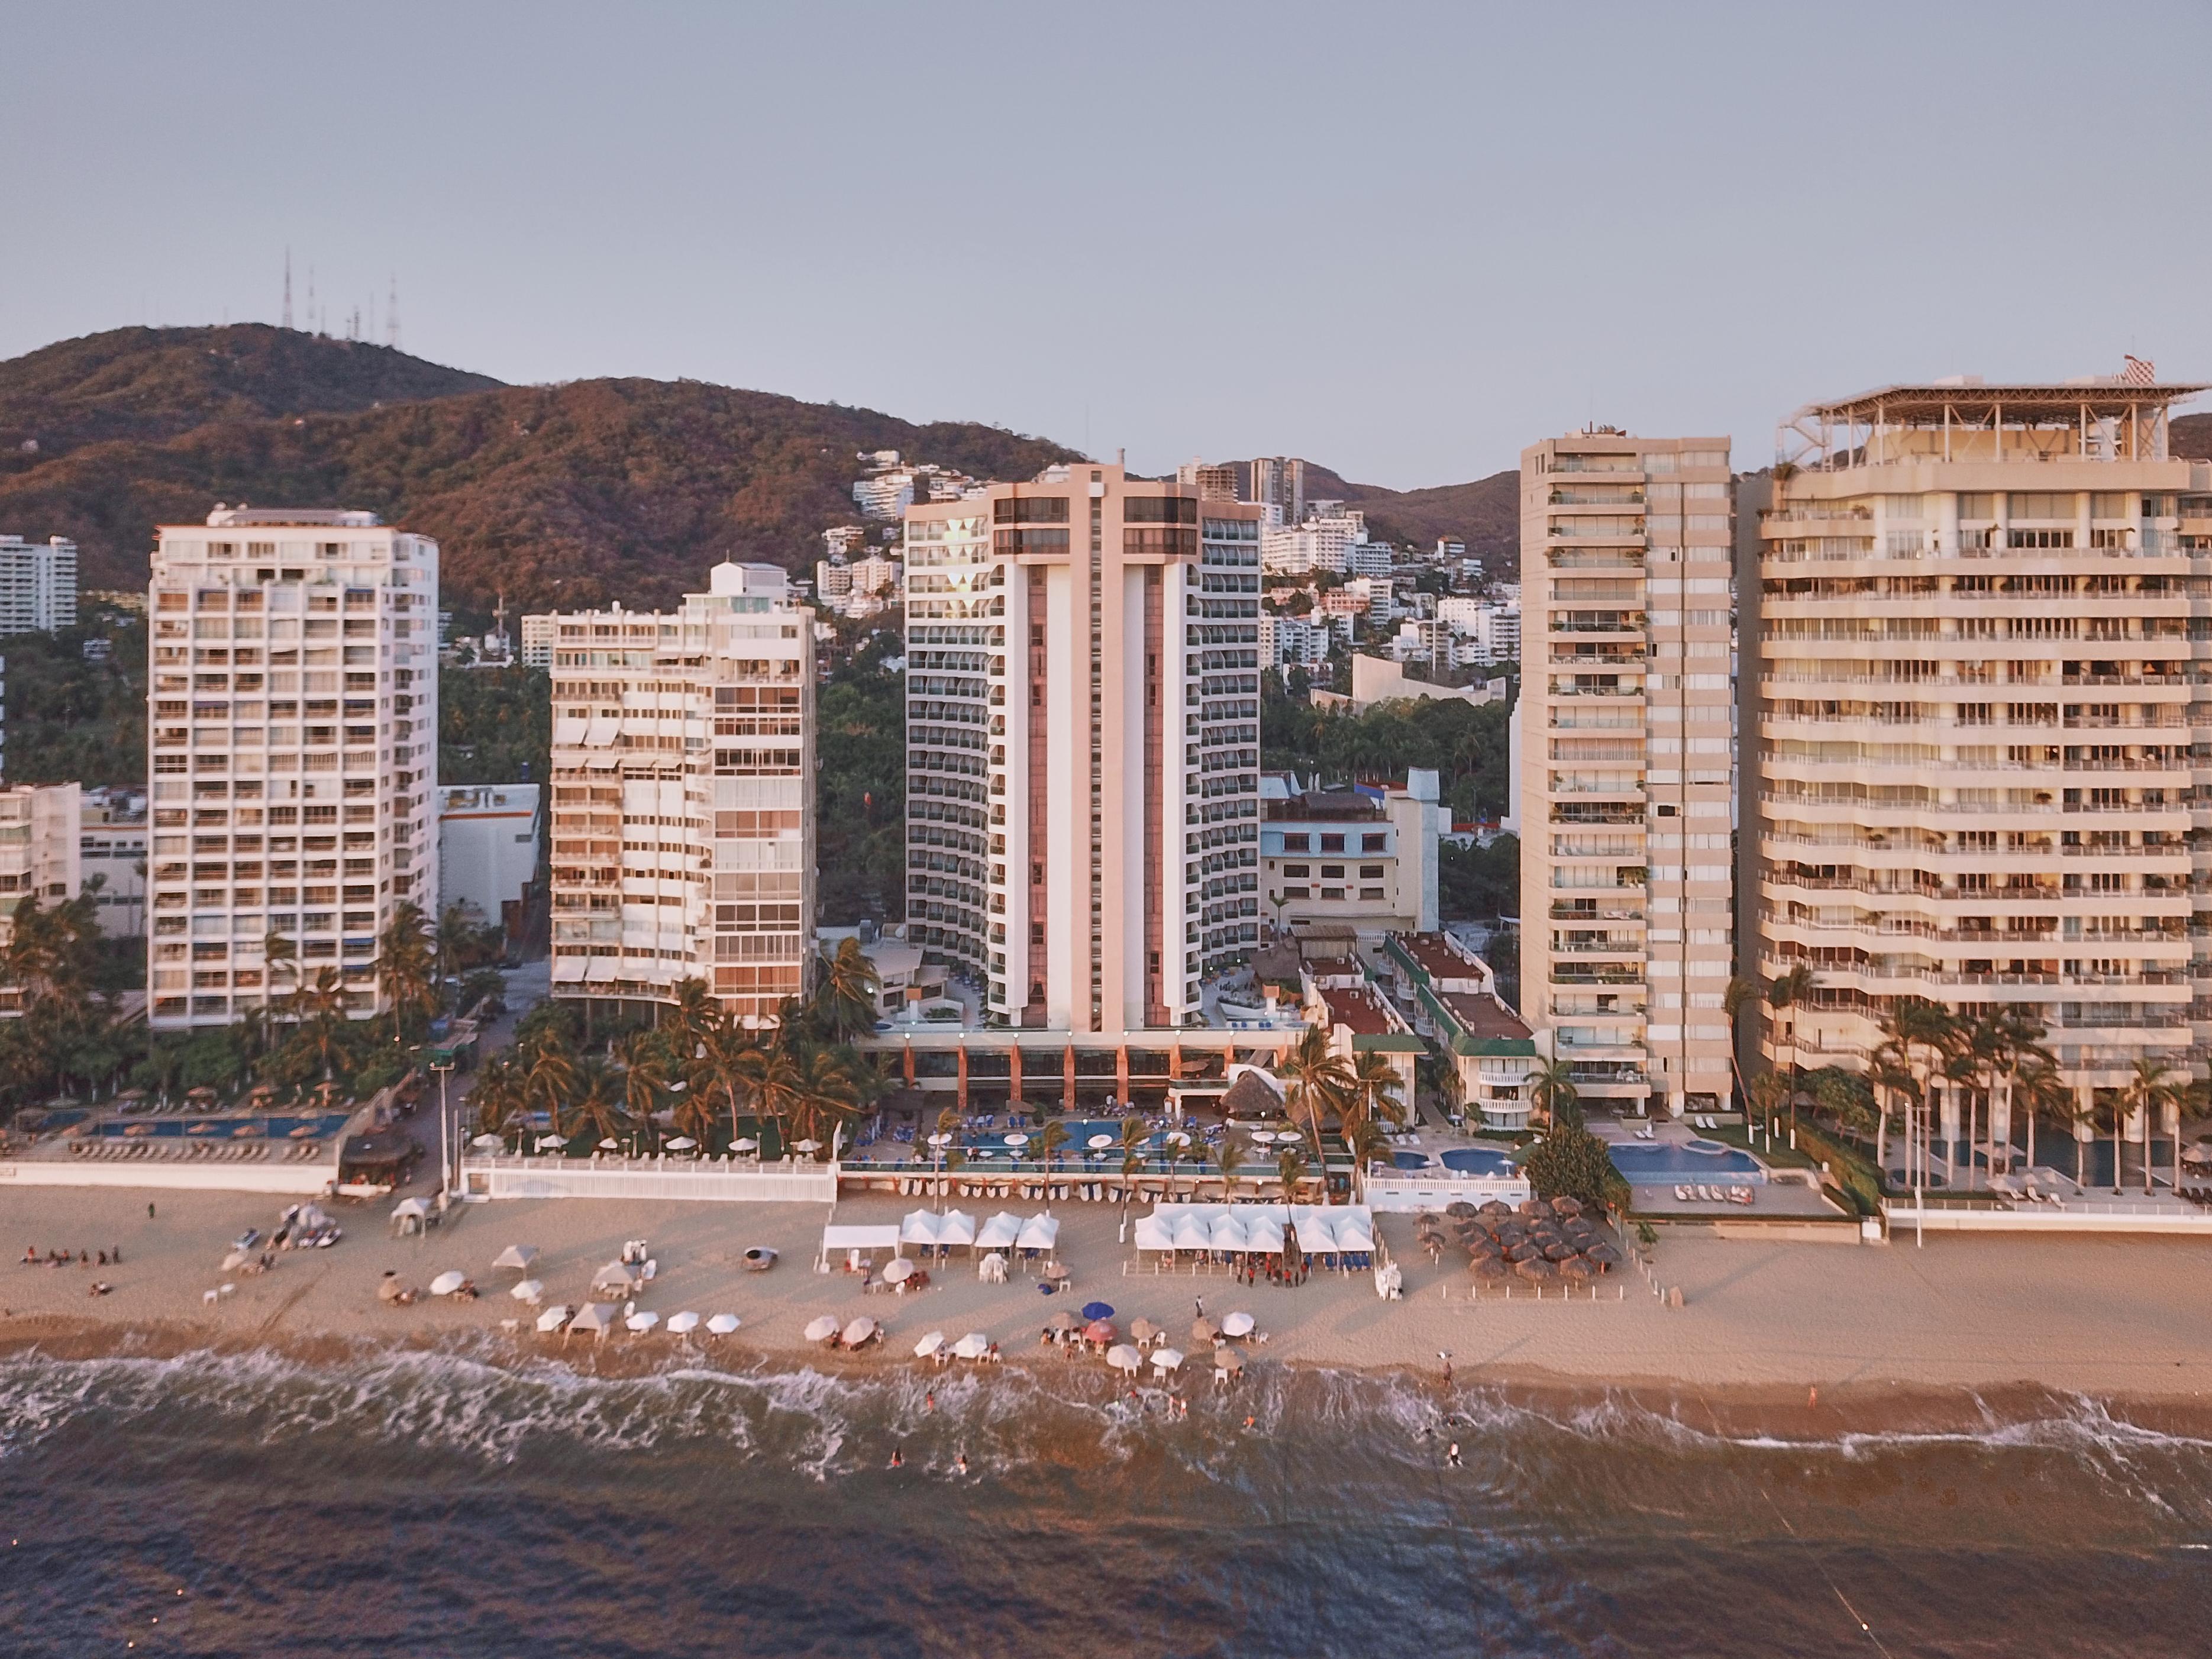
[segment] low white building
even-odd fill
[[[1402,787],[1305,788],[1293,774],[1261,774],[1261,890],[1263,907],[1279,931],[1297,931],[1322,924],[1347,925],[1363,935],[1434,930],[1438,922],[1438,838],[1449,826],[1449,810],[1441,803],[1439,775],[1433,769],[1413,769]]]
[[[453,786],[441,787],[439,821],[440,913],[457,903],[475,913],[487,925],[505,925],[505,906],[521,903],[538,870],[543,832],[540,785],[518,784]]]
[[[88,886],[100,877],[95,901],[102,933],[110,937],[138,938],[145,933],[145,878],[148,843],[147,799],[143,791],[97,788],[81,792],[79,817],[80,886]]]
[[[0,535],[0,635],[31,632],[52,632],[77,624],[77,546],[73,541],[58,535],[43,543],[28,541],[18,534]]]

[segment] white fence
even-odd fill
[[[334,1158],[324,1158],[301,1164],[207,1163],[149,1159],[108,1164],[81,1158],[0,1159],[0,1189],[35,1186],[183,1191],[224,1191],[313,1195],[327,1192],[335,1179]]]
[[[463,1192],[470,1198],[500,1199],[587,1198],[734,1202],[834,1202],[837,1194],[838,1164],[755,1165],[653,1158],[572,1159],[562,1158],[498,1156],[464,1158],[462,1164]]]
[[[2123,1233],[2212,1236],[2212,1212],[2148,1204],[2138,1206],[2115,1205],[2088,1208],[2043,1205],[2012,1208],[1930,1205],[1917,1211],[1911,1204],[1884,1203],[1892,1243],[1918,1228],[1931,1231],[2006,1231],[2049,1233]]]
[[[1493,1200],[1515,1206],[1533,1197],[1533,1191],[1525,1176],[1485,1176],[1440,1169],[1418,1171],[1374,1170],[1366,1176],[1362,1188],[1363,1200],[1376,1212],[1402,1212],[1440,1210],[1454,1201],[1467,1201],[1479,1205]]]

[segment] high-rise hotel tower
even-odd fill
[[[336,968],[353,1018],[371,1018],[386,1006],[375,966],[379,938],[403,901],[434,911],[438,894],[435,815],[438,549],[434,541],[385,526],[367,512],[236,508],[213,512],[204,526],[158,526],[150,590],[149,1020],[156,1030],[222,1024]],[[265,961],[264,943],[274,933],[294,945],[290,960]]]
[[[2211,1019],[2202,1000],[2212,919],[2212,853],[2204,842],[2205,743],[2212,738],[2212,467],[2170,454],[2169,405],[2201,387],[2155,385],[2143,364],[2127,375],[2057,384],[1905,384],[1807,408],[1787,423],[1755,550],[1758,586],[1743,596],[1747,711],[1759,747],[1755,804],[1747,789],[1747,921],[1756,925],[1758,979],[1809,969],[1812,995],[1766,1042],[1780,1060],[1864,1067],[1899,1002],[1918,998],[1968,1017],[2017,1006],[2034,1019],[2081,1106],[2114,1103],[2140,1058],[2184,1069],[2200,1059]],[[1958,1139],[1961,1091],[1942,1086],[1939,1133]],[[1996,1139],[2011,1133],[1999,1091]]]
[[[610,611],[552,615],[552,990],[556,996],[641,1004],[672,1002],[684,980],[703,981],[725,1010],[750,1025],[773,1024],[783,998],[803,994],[814,952],[814,612],[790,603],[787,574],[776,565],[724,562],[711,572],[709,588],[669,613]]]
[[[1259,908],[1259,507],[1201,496],[1198,486],[1128,477],[1118,464],[1053,466],[1030,483],[992,485],[981,497],[913,507],[905,514],[909,939],[980,980],[992,1023],[1109,1034],[1198,1022],[1202,979],[1257,947]]]
[[[1519,706],[1523,1012],[1589,1103],[1635,1111],[1649,1101],[1675,1113],[1729,1110],[1732,1094],[1729,1020],[1723,1005],[1732,965],[1731,832],[1734,781],[1731,549],[1734,495],[1727,438],[1638,439],[1601,427],[1532,446],[1522,457],[1522,684]]]

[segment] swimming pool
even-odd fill
[[[1652,1184],[1707,1180],[1720,1175],[1763,1183],[1768,1176],[1765,1167],[1748,1152],[1700,1138],[1684,1144],[1670,1142],[1613,1144],[1608,1150],[1617,1170],[1632,1183]]]
[[[1488,1147],[1448,1148],[1438,1154],[1445,1167],[1459,1173],[1492,1176],[1510,1176],[1515,1172],[1510,1155],[1503,1149]]]
[[[1092,1163],[1118,1162],[1121,1155],[1120,1139],[1123,1120],[1060,1120],[1055,1121],[1066,1133],[1055,1150],[1055,1163],[1081,1163],[1088,1157]],[[995,1130],[963,1137],[960,1144],[969,1158],[1002,1158],[1034,1160],[1041,1156],[1038,1143],[1039,1129],[1032,1127],[1023,1130]],[[1110,1138],[1114,1145],[1092,1155],[1087,1143],[1094,1137],[1103,1134]],[[1018,1150],[1006,1145],[1007,1133],[1025,1133],[1030,1139]],[[1164,1142],[1161,1133],[1152,1133],[1141,1144],[1155,1150]],[[929,1149],[924,1143],[919,1155],[926,1158]]]

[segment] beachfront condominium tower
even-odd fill
[[[751,1026],[774,1024],[782,999],[803,994],[814,951],[814,612],[791,603],[786,573],[776,565],[724,562],[711,571],[709,587],[667,613],[612,609],[552,617],[552,990],[556,996],[639,1006],[672,1002],[685,980],[703,981],[724,1010]]]
[[[150,836],[147,875],[149,1018],[155,1030],[224,1024],[334,969],[351,1017],[370,1018],[387,1007],[376,969],[379,939],[404,902],[435,909],[438,544],[386,526],[368,512],[219,507],[203,525],[158,526],[150,587]],[[264,947],[275,935],[289,945],[271,962]]]
[[[2057,384],[1900,385],[1805,409],[1786,423],[1755,541],[1757,586],[1745,582],[1746,723],[1755,720],[1757,796],[1746,790],[1745,838],[1756,843],[1744,902],[1755,910],[1757,977],[1809,969],[1811,994],[1767,1026],[1770,1058],[1864,1069],[1898,1006],[1918,999],[1967,1017],[2020,1008],[2035,1021],[2081,1107],[2115,1103],[2138,1059],[2192,1066],[2208,1035],[2192,991],[2192,943],[2212,931],[2212,852],[2202,845],[2212,665],[2212,467],[2170,455],[2169,405],[2198,388],[2162,386],[2132,362],[2130,374]],[[1938,1079],[1940,1137],[1959,1141],[1964,1090]],[[2012,1131],[1999,1090],[1996,1142]]]
[[[1259,913],[1258,509],[1201,495],[1200,487],[1130,477],[1118,464],[1054,466],[1027,484],[994,484],[975,499],[911,507],[904,516],[907,639],[908,938],[981,983],[986,1017],[994,1023],[1103,1034],[1197,1022],[1202,980],[1257,947]]]
[[[1728,1109],[1732,1097],[1729,1018],[1723,1006],[1732,964],[1731,830],[1734,781],[1731,558],[1733,494],[1727,438],[1642,439],[1597,427],[1530,447],[1522,453],[1522,681],[1519,708],[1522,841],[1522,998],[1527,1017],[1589,1104],[1688,1114]]]

